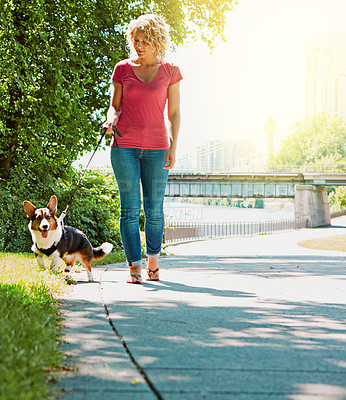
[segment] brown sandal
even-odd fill
[[[159,281],[159,268],[158,268],[154,270],[150,270],[147,266],[146,268],[146,272],[147,270],[148,277],[147,281]]]
[[[139,274],[130,274],[127,279],[127,283],[137,284],[141,284],[142,282],[142,276]]]
[[[140,266],[136,266],[134,267],[130,267],[130,274],[127,279],[127,283],[137,284],[141,284],[142,283],[141,268]]]

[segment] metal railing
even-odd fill
[[[335,164],[302,165],[281,165],[269,167],[269,166],[260,168],[260,169],[253,166],[244,166],[240,168],[235,167],[224,171],[222,170],[216,170],[213,168],[204,168],[200,169],[194,168],[182,168],[176,167],[171,170],[171,174],[211,174],[216,173],[221,174],[244,173],[312,173],[322,173],[331,172],[337,173],[346,172],[346,164],[339,164],[335,163]]]
[[[192,241],[216,238],[223,238],[245,236],[251,236],[276,232],[280,232],[298,229],[302,229],[308,227],[308,220],[293,220],[268,221],[252,222],[239,222],[217,223],[170,223],[166,227],[164,233],[164,244],[174,244]]]

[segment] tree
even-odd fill
[[[182,43],[187,36],[193,34],[188,22],[192,20],[202,36],[209,44],[222,33],[227,11],[231,10],[234,0],[143,0],[130,2],[118,0],[0,0],[1,25],[0,30],[0,52],[2,63],[0,74],[0,201],[1,205],[0,248],[4,248],[9,234],[21,240],[11,224],[11,217],[20,210],[22,201],[28,199],[39,205],[53,194],[59,192],[62,186],[74,179],[73,163],[81,153],[94,148],[101,133],[101,124],[109,103],[109,86],[111,73],[116,62],[127,56],[124,29],[129,21],[144,13],[153,12],[163,14],[172,28],[172,40],[175,45]]]
[[[333,187],[329,194],[329,203],[330,205],[334,211],[346,210],[346,187],[344,186],[339,186],[337,187]]]
[[[295,123],[290,134],[282,143],[278,152],[270,159],[270,166],[289,166],[318,165],[322,168],[324,164],[340,165],[344,165],[346,161],[346,121],[340,116],[332,116],[327,113],[323,113],[316,115],[309,115],[303,120]]]
[[[346,166],[346,121],[340,116],[332,116],[327,113],[321,113],[317,115],[309,115],[303,120],[298,122],[294,125],[291,133],[282,143],[279,150],[271,159],[269,165],[272,168],[280,166],[299,166],[303,168],[310,167],[320,171],[337,168],[340,171],[344,171]],[[346,191],[344,187],[329,187],[329,203],[336,210],[346,209]]]
[[[91,148],[100,132],[100,125],[108,104],[109,78],[115,62],[127,56],[123,32],[127,22],[145,12],[159,12],[166,16],[172,27],[172,37],[175,44],[181,43],[189,32],[187,22],[192,19],[200,28],[203,36],[209,41],[222,32],[226,11],[230,10],[232,1],[181,0],[126,2],[122,0],[26,0],[0,0],[1,9],[0,48],[2,59],[0,98],[1,135],[0,140],[0,179],[7,180],[13,167],[38,172],[44,166],[44,176],[62,175],[82,152]]]

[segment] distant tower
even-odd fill
[[[265,126],[264,128],[266,133],[267,139],[267,160],[268,160],[270,156],[274,151],[274,132],[276,127],[276,123],[271,115],[268,120],[265,124]]]
[[[346,32],[330,32],[314,42],[309,50],[307,60],[306,85],[306,114],[315,114],[326,111],[334,115],[343,113],[346,117]]]

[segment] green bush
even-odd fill
[[[53,180],[38,179],[35,174],[26,173],[20,174],[13,174],[6,184],[0,187],[0,222],[0,251],[23,252],[30,251],[32,244],[31,236],[28,227],[28,220],[22,206],[23,200],[28,200],[38,207],[46,206],[51,195],[55,194],[58,198],[58,216],[64,210],[72,192],[79,179],[76,171],[71,171],[68,181],[60,179]],[[119,227],[120,203],[116,181],[113,175],[107,176],[96,171],[87,171],[84,175],[69,207],[64,223],[82,230],[88,237],[93,246],[97,246],[106,241],[111,242],[117,251],[121,246]]]
[[[84,232],[94,247],[100,245],[106,241],[110,242],[114,245],[116,249],[122,247],[121,243],[119,227],[120,207],[118,188],[113,174],[106,175],[96,171],[92,171],[85,174],[72,200],[66,216],[64,220],[64,224],[77,228]],[[63,211],[70,197],[71,191],[67,188],[58,191],[58,216]]]
[[[338,187],[333,187],[329,189],[329,204],[333,212],[334,211],[338,211],[345,210],[346,208],[346,187],[344,186],[340,186]]]

